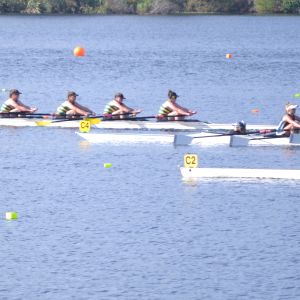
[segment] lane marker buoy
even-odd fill
[[[110,163],[104,163],[104,168],[111,168],[112,166],[112,164]]]
[[[5,216],[6,220],[14,220],[18,219],[18,213],[16,212],[6,212]]]
[[[85,56],[85,49],[82,47],[78,46],[74,48],[73,52],[74,56],[78,57],[82,57]]]

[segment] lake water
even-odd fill
[[[69,129],[35,128],[1,128],[0,133],[1,187],[0,200],[1,260],[0,299],[256,299],[300,299],[300,256],[299,183],[292,181],[257,181],[205,180],[189,184],[182,181],[179,171],[185,153],[192,152],[199,154],[200,165],[213,167],[286,168],[296,169],[300,167],[299,149],[287,148],[174,147],[157,144],[87,145]],[[300,91],[300,17],[208,16],[149,17],[126,16],[84,17],[38,17],[0,16],[0,88],[18,88],[23,92],[22,100],[39,107],[41,112],[52,112],[65,97],[66,91],[74,90],[80,94],[79,100],[99,113],[117,91],[123,91],[130,105],[144,109],[144,115],[154,115],[171,87],[179,94],[181,103],[197,110],[199,119],[217,122],[232,122],[243,119],[249,123],[279,123],[286,101],[300,102],[292,96]],[[72,49],[77,45],[85,46],[87,54],[85,58],[73,58]],[[18,211],[20,220],[10,222],[4,220],[5,211]],[[102,168],[105,162],[113,163],[111,169]],[[226,53],[233,53],[233,60],[225,60]],[[253,115],[252,108],[257,108],[261,111]],[[0,97],[2,102],[8,94],[2,93]]]

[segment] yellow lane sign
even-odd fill
[[[184,167],[187,168],[197,168],[198,166],[198,158],[197,154],[186,154],[184,157]]]
[[[81,122],[80,120],[80,124],[79,128],[80,132],[85,133],[86,133],[90,132],[91,128],[91,123],[90,121],[82,120]]]

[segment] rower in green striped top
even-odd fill
[[[139,109],[134,109],[129,107],[123,103],[124,99],[126,99],[122,93],[117,93],[112,101],[109,102],[105,107],[104,111],[104,115],[110,115],[114,116],[114,118],[122,119],[129,115],[134,116],[143,111]]]
[[[92,115],[96,114],[93,111],[86,107],[81,105],[75,101],[78,95],[74,91],[70,91],[67,96],[67,100],[60,105],[57,109],[55,114],[59,116],[63,116],[68,115],[68,116],[77,115],[87,116],[92,114]]]
[[[1,107],[0,112],[3,113],[19,113],[17,112],[24,113],[33,113],[37,111],[37,108],[35,107],[30,107],[24,104],[19,100],[21,92],[20,91],[16,89],[11,89],[9,95],[9,99],[4,102]]]
[[[160,118],[164,118],[170,120],[182,120],[187,116],[191,116],[197,113],[198,112],[183,107],[176,103],[178,96],[176,93],[170,90],[168,93],[168,100],[162,104],[159,110],[159,116]]]

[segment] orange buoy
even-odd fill
[[[74,56],[80,57],[85,56],[85,49],[82,47],[78,46],[76,47],[75,47],[73,52],[74,54]]]
[[[255,108],[251,110],[253,114],[254,113],[259,113],[261,111],[257,108]]]
[[[233,57],[232,54],[228,53],[227,55],[226,53],[226,58],[229,59],[231,59]]]

